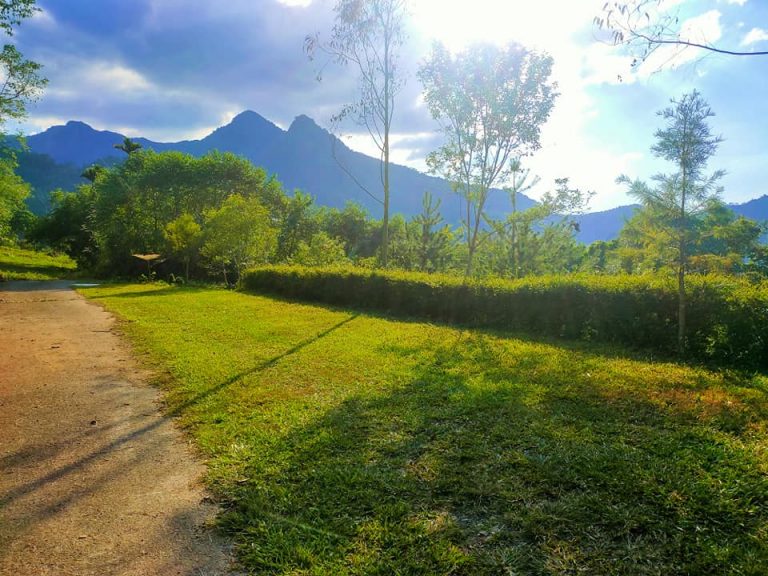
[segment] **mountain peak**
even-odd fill
[[[71,120],[66,123],[65,127],[71,129],[82,131],[97,131],[88,124],[81,121]]]
[[[234,116],[228,125],[245,125],[262,124],[264,123],[273,124],[259,114],[251,110],[245,110]]]
[[[304,131],[318,131],[327,132],[322,128],[311,118],[303,114],[301,114],[294,119],[289,129],[289,132]]]

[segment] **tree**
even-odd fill
[[[663,5],[666,0],[613,0],[605,2],[601,14],[594,18],[594,22],[597,27],[610,33],[613,44],[627,47],[634,56],[633,66],[637,66],[645,61],[661,47],[670,46],[681,48],[692,48],[708,52],[736,56],[767,56],[768,51],[742,51],[727,48],[703,41],[698,41],[686,35],[681,28],[680,20],[677,14],[665,9]]]
[[[227,273],[229,267],[234,268],[238,279],[242,276],[242,272],[247,268],[254,265],[267,262],[275,250],[277,231],[272,227],[268,211],[255,197],[246,198],[238,194],[233,194],[226,199],[219,208],[213,208],[205,211],[204,241],[201,252],[214,268],[222,271],[225,283],[229,284]]]
[[[24,202],[30,191],[29,186],[14,172],[16,165],[12,158],[0,158],[0,243],[14,240],[14,222],[19,218],[19,212],[26,210]]]
[[[511,246],[512,266],[513,277],[518,278],[520,275],[520,238],[518,232],[518,216],[517,201],[518,195],[525,193],[538,184],[540,178],[536,176],[529,180],[530,176],[530,171],[523,168],[520,158],[515,158],[510,162],[511,183],[507,190],[510,196],[512,210],[508,219],[511,236],[510,241]]]
[[[510,44],[502,48],[487,44],[476,45],[454,56],[442,44],[436,44],[430,56],[418,72],[424,88],[424,97],[434,119],[439,122],[448,142],[427,157],[427,162],[432,172],[441,174],[464,199],[463,225],[467,250],[466,275],[472,274],[473,258],[483,236],[484,208],[493,185],[502,185],[509,180],[512,159],[530,154],[539,148],[540,128],[549,116],[556,94],[556,85],[550,81],[553,60],[548,55],[530,51],[517,44]]]
[[[310,242],[314,235],[318,232],[319,224],[315,214],[312,197],[297,190],[292,197],[287,200],[285,210],[285,215],[282,221],[278,238],[276,258],[279,261],[287,261],[292,259],[302,242],[305,243]]]
[[[413,219],[417,227],[418,234],[417,255],[418,260],[417,265],[419,270],[423,272],[433,272],[445,269],[451,257],[453,238],[453,234],[449,226],[444,223],[440,210],[441,200],[439,199],[435,202],[430,192],[425,192],[422,201],[422,212]]]
[[[351,259],[356,260],[373,257],[376,252],[376,239],[378,224],[363,207],[353,202],[348,202],[342,210],[334,208],[321,208],[318,215],[321,229],[331,237],[340,239],[344,244],[345,252]]]
[[[188,213],[185,213],[180,216],[166,225],[165,230],[165,236],[171,252],[181,258],[185,267],[185,280],[189,282],[189,268],[191,260],[197,253],[202,237],[202,231],[201,226],[197,223],[192,215]]]
[[[26,116],[26,103],[36,100],[47,83],[46,79],[40,76],[41,64],[25,59],[13,44],[5,44],[0,54],[0,125],[9,119],[20,119]],[[35,0],[0,0],[0,29],[10,37],[25,18],[31,17],[38,9],[35,5]]]
[[[81,177],[87,180],[92,183],[94,183],[98,177],[106,173],[107,169],[103,166],[94,164],[84,169],[81,174]]]
[[[306,37],[304,48],[311,59],[320,50],[329,55],[342,65],[352,65],[358,70],[359,98],[356,102],[346,105],[333,120],[337,123],[350,116],[357,124],[365,127],[381,155],[383,198],[374,197],[383,204],[383,216],[381,246],[381,262],[384,267],[388,266],[389,248],[390,160],[390,141],[392,124],[395,108],[395,98],[404,85],[398,65],[403,39],[404,0],[338,0],[334,8],[335,20],[330,41],[321,44],[317,35]]]
[[[123,142],[115,145],[113,147],[124,152],[129,155],[141,149],[142,145],[128,137],[124,137]]]
[[[349,260],[346,256],[343,242],[339,239],[330,237],[327,233],[320,231],[312,236],[308,242],[303,241],[299,242],[295,255],[291,259],[291,263],[305,266],[332,266],[336,265],[349,264]]]
[[[670,174],[658,174],[653,177],[655,187],[638,180],[632,181],[627,176],[621,176],[618,181],[627,185],[630,193],[640,201],[653,223],[653,229],[659,243],[665,246],[676,269],[678,281],[678,349],[682,355],[685,351],[686,305],[685,280],[690,248],[697,239],[696,222],[704,210],[721,192],[718,182],[724,174],[721,169],[707,176],[705,172],[708,161],[715,153],[722,139],[712,134],[707,120],[715,115],[698,92],[694,91],[677,100],[671,99],[672,106],[658,112],[666,124],[654,134],[658,142],[651,149],[655,155],[674,164],[676,170]]]
[[[698,214],[690,218],[690,242],[686,249],[688,272],[705,273],[737,274],[753,268],[754,256],[759,250],[760,237],[764,229],[756,222],[737,215],[719,199],[714,198],[709,200]],[[668,229],[659,225],[666,220],[662,210],[646,206],[632,217],[620,232],[616,248],[617,254],[623,261],[623,267],[628,273],[665,270],[674,264],[677,249]]]
[[[573,271],[582,261],[584,253],[573,235],[579,228],[573,217],[585,211],[593,192],[583,192],[579,189],[570,187],[569,178],[557,178],[555,190],[545,192],[537,204],[523,211],[513,210],[503,222],[488,219],[502,245],[495,250],[501,253],[494,256],[499,261],[491,267],[495,274],[518,278],[527,274],[563,273]],[[528,172],[522,169],[518,162],[514,162],[513,182],[508,190],[511,195],[529,188],[526,184]]]
[[[257,197],[270,214],[270,225],[277,227],[282,220],[286,198],[278,181],[268,177],[264,170],[253,166],[248,160],[228,153],[210,153],[198,158],[177,151],[157,153],[151,150],[140,150],[129,155],[124,162],[100,174],[94,182],[96,214],[96,229],[100,256],[105,273],[128,273],[132,253],[160,253],[166,246],[165,228],[167,224],[185,213],[189,213],[198,223],[203,223],[206,210],[220,207],[229,195],[238,194],[244,198]]]
[[[93,185],[81,185],[74,192],[54,191],[51,195],[52,210],[39,220],[31,235],[32,240],[42,242],[51,247],[64,252],[77,261],[79,269],[88,269],[94,267],[98,261],[99,251],[96,236],[96,197]]]

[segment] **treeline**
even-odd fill
[[[53,209],[26,230],[27,239],[68,253],[84,268],[104,275],[135,275],[149,269],[133,255],[159,254],[153,269],[165,276],[216,278],[232,283],[250,266],[268,263],[290,263],[312,266],[352,264],[372,269],[377,266],[383,223],[352,202],[342,209],[315,206],[310,196],[298,191],[287,195],[278,181],[244,159],[231,154],[214,153],[198,158],[177,152],[158,153],[136,149],[129,154],[125,162],[111,168],[94,167],[85,172],[90,182],[70,192],[58,191],[52,195]],[[586,246],[576,241],[574,214],[582,210],[587,197],[562,178],[553,192],[544,195],[540,204],[524,211],[512,210],[503,221],[488,220],[475,255],[474,275],[506,278],[575,272],[638,273],[664,270],[669,264],[668,244],[655,228],[656,220],[648,210],[639,209],[616,240]],[[440,203],[425,193],[422,212],[410,219],[397,215],[390,219],[390,267],[404,270],[464,274],[468,252],[463,229],[450,227],[440,215]],[[758,242],[763,229],[756,223],[738,216],[720,202],[713,200],[696,220],[697,241],[692,243],[689,265],[692,272],[765,273],[768,268],[766,249]]]
[[[107,168],[95,166],[84,172],[89,182],[69,192],[53,192],[51,213],[37,219],[23,209],[24,183],[10,171],[4,175],[14,193],[12,205],[0,213],[0,227],[7,238],[18,234],[33,242],[68,253],[85,269],[104,275],[128,276],[153,271],[165,277],[217,278],[233,284],[247,267],[269,263],[290,263],[308,266],[353,265],[370,268],[378,267],[383,224],[353,202],[340,209],[316,206],[310,196],[299,191],[287,195],[279,182],[241,157],[226,153],[214,153],[198,158],[178,152],[157,153],[134,148],[123,163]],[[512,210],[504,220],[486,220],[474,258],[473,276],[507,278],[576,272],[639,273],[664,270],[670,265],[669,244],[650,209],[639,209],[616,240],[584,246],[575,239],[576,223],[573,216],[583,211],[589,197],[561,178],[553,191],[545,194],[539,204],[526,210],[515,210],[515,191],[510,191]],[[425,192],[422,212],[409,219],[397,214],[389,220],[389,267],[412,271],[464,274],[468,255],[465,228],[452,228],[440,215],[440,202]],[[768,254],[759,241],[763,229],[757,223],[737,216],[721,202],[713,199],[696,219],[688,264],[691,272],[752,273],[764,275],[768,269]],[[148,266],[134,256],[155,254],[160,257]]]

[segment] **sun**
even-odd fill
[[[443,0],[412,0],[410,4],[411,21],[417,33],[426,39],[442,41],[450,50],[460,50],[469,44],[482,41],[500,44],[515,41],[527,47],[555,52],[570,42],[575,34],[588,28],[591,24],[591,19],[599,10],[602,0],[581,0],[564,2],[560,0],[464,0],[457,2],[447,2]]]

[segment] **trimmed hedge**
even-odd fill
[[[539,277],[516,281],[500,280],[466,281],[458,277],[389,271],[375,271],[351,268],[341,269],[306,268],[293,266],[268,266],[249,270],[241,282],[246,290],[277,294],[294,299],[362,308],[437,321],[511,330],[528,334],[616,343],[657,351],[665,355],[673,355],[677,347],[677,303],[676,280],[660,276],[608,276],[586,275]],[[768,367],[768,286],[751,284],[736,278],[719,276],[690,276],[687,280],[688,297],[687,318],[688,353],[690,358],[751,369]]]

